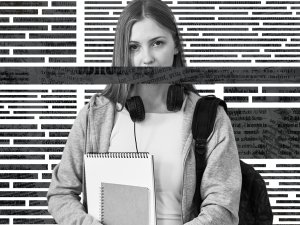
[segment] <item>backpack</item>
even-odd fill
[[[242,175],[242,185],[239,209],[239,225],[273,225],[273,216],[265,183],[260,174],[251,166],[240,160],[241,171]],[[205,155],[206,151],[206,141],[213,129],[217,111],[217,106],[222,105],[227,114],[227,106],[224,101],[212,95],[208,95],[199,99],[196,105],[193,117],[192,128],[192,132],[195,143],[196,174],[196,189],[193,200],[197,207],[200,213],[200,207],[202,202],[200,194],[200,184],[206,165]]]

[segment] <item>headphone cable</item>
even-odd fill
[[[138,152],[138,150],[136,136],[136,124],[134,121],[134,134],[136,149],[137,154]]]

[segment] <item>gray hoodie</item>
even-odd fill
[[[199,97],[193,93],[189,93],[184,110],[183,132],[182,155],[184,159],[183,188],[182,193],[182,222],[186,225],[238,225],[238,214],[241,184],[242,179],[237,148],[230,120],[222,107],[218,108],[217,115],[213,131],[208,139],[206,159],[207,159],[207,165],[203,175],[200,189],[202,202],[200,215],[197,212],[196,207],[192,202],[195,190],[196,182],[194,147],[194,142],[191,131],[192,118],[195,105]],[[63,154],[61,161],[53,170],[52,181],[47,195],[49,211],[52,215],[58,224],[89,225],[102,225],[99,221],[87,213],[84,170],[84,162],[83,157],[86,152],[108,152],[110,141],[110,137],[114,122],[115,106],[112,102],[103,96],[98,94],[93,96],[89,103],[81,110],[74,123],[69,135]],[[83,198],[83,205],[80,201],[81,193]]]

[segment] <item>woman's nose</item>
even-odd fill
[[[142,61],[144,65],[150,65],[154,63],[154,58],[152,53],[149,49],[145,49],[143,53],[143,57]]]

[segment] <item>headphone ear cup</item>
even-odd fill
[[[167,109],[170,111],[178,111],[181,109],[184,99],[184,87],[180,85],[176,84],[178,85],[174,84],[176,85],[170,85],[168,89],[167,96]]]
[[[137,122],[143,121],[145,118],[145,111],[144,106],[142,100],[139,96],[134,96],[127,100],[126,101],[125,106],[129,113],[132,121],[134,122],[138,121]]]

